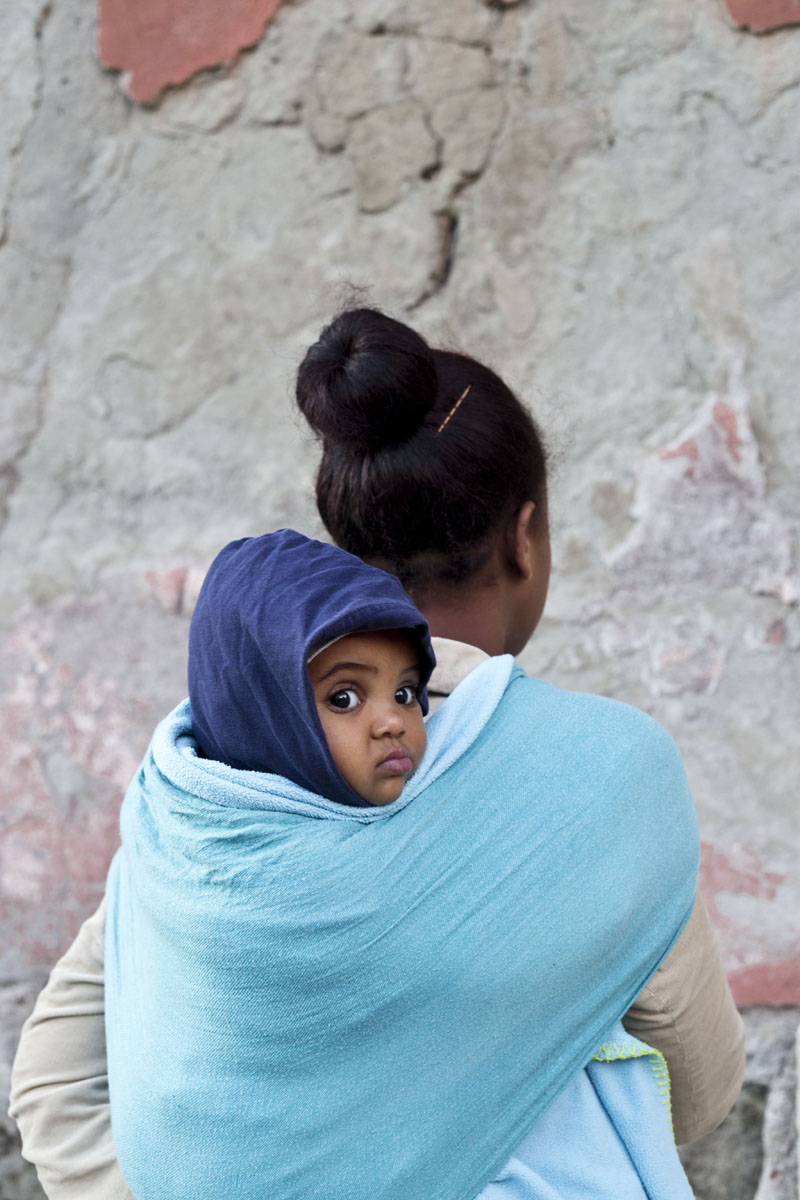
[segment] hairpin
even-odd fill
[[[438,428],[434,436],[438,437],[451,419],[467,395],[472,385],[468,385],[450,411],[447,415],[442,423]]]

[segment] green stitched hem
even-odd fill
[[[611,1041],[603,1044],[593,1056],[593,1060],[610,1062],[634,1058],[648,1058],[659,1095],[674,1139],[674,1129],[671,1104],[671,1095],[668,1066],[663,1054],[636,1038],[631,1038],[621,1042]]]

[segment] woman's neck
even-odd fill
[[[491,655],[503,654],[506,650],[507,628],[504,605],[499,602],[495,587],[489,585],[480,587],[439,590],[424,597],[416,597],[415,601],[428,622],[432,636],[437,636],[463,642],[476,647]]]

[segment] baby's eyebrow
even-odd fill
[[[342,670],[358,670],[377,673],[378,669],[375,665],[361,662],[347,661],[342,661],[335,664],[323,675],[316,680],[319,683],[323,682],[331,676]],[[414,662],[403,668],[402,674],[414,672],[420,675],[422,674],[421,668],[418,663]]]
[[[343,661],[335,664],[323,675],[319,678],[318,682],[321,682],[328,678],[332,675],[341,670],[359,670],[377,673],[378,668],[371,664],[362,663],[350,661]]]

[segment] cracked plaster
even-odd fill
[[[40,75],[37,48],[37,28],[42,9],[42,5],[29,2],[15,8],[5,7],[0,12],[0,77],[5,82],[0,101],[0,207],[0,246],[6,235],[7,209],[17,156],[35,114],[40,84]]]

